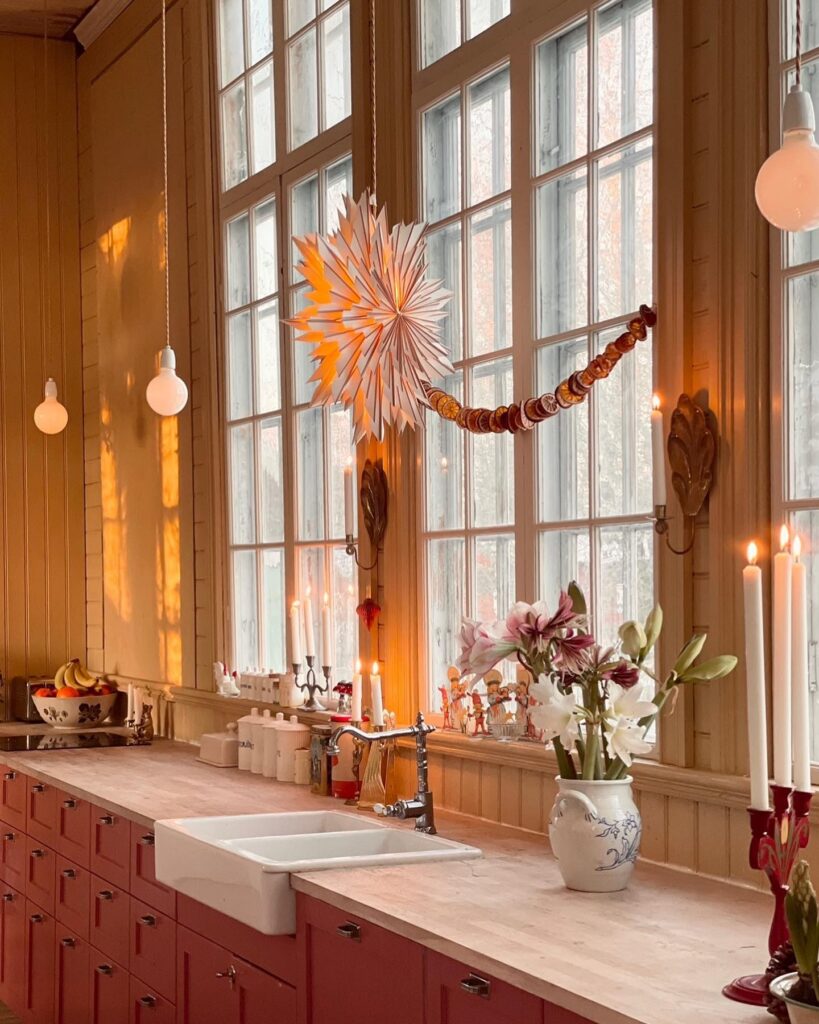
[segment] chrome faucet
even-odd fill
[[[429,790],[426,738],[429,733],[434,732],[436,727],[425,722],[423,714],[419,711],[415,724],[403,727],[380,731],[369,732],[352,725],[343,725],[332,732],[326,752],[332,756],[337,756],[339,752],[338,742],[343,735],[349,735],[363,742],[371,744],[378,741],[406,737],[414,737],[416,745],[417,791],[411,800],[399,800],[390,805],[376,804],[373,811],[380,816],[415,819],[415,829],[429,834],[436,834],[434,819],[433,795]]]

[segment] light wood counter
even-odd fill
[[[318,872],[293,876],[293,887],[502,979],[601,1024],[764,1024],[774,1020],[763,1011],[730,1002],[721,996],[721,986],[737,975],[761,970],[767,959],[766,945],[771,899],[756,891],[641,862],[629,890],[608,896],[567,892],[544,839],[522,831],[444,812],[437,817],[441,835],[480,846],[485,854],[481,860]],[[276,783],[233,769],[216,769],[195,761],[196,748],[159,740],[152,747],[0,754],[3,763],[147,825],[164,818],[340,807],[337,802],[312,796],[304,787]]]

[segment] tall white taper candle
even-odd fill
[[[748,563],[743,570],[747,704],[750,780],[750,806],[754,809],[765,810],[770,808],[769,795],[765,666],[762,576],[761,568],[756,564],[757,546],[753,541],[748,547]]]
[[[796,535],[792,547],[793,556],[792,579],[792,719],[794,786],[797,791],[811,792],[811,773],[808,654],[807,574],[805,564],[800,560],[801,550],[801,539]]]
[[[780,534],[780,550],[774,558],[774,589],[772,651],[773,685],[772,689],[773,711],[774,783],[790,789],[792,783],[792,686],[791,682],[792,642],[792,558],[789,548],[789,535],[787,526],[783,525]]]

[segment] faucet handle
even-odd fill
[[[381,803],[376,803],[373,807],[373,812],[378,816],[382,816],[386,817],[389,816],[389,808],[385,804]]]

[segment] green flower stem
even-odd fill
[[[553,746],[556,754],[560,777],[566,779],[577,779],[577,774],[573,760],[562,744],[558,737],[553,738]]]
[[[596,777],[598,770],[599,741],[596,729],[590,724],[588,728],[586,746],[586,755],[583,761],[582,770],[582,778],[585,780],[592,780]]]

